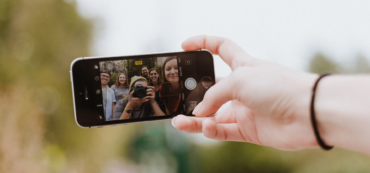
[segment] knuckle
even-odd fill
[[[192,119],[192,123],[193,131],[196,132],[200,131],[199,128],[199,126],[196,120]]]
[[[227,140],[228,138],[228,134],[225,128],[223,128],[223,135],[222,136],[223,140]]]

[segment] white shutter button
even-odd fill
[[[192,90],[196,87],[196,83],[197,84],[195,79],[193,78],[189,78],[188,79],[187,78],[185,82],[185,86],[188,90]]]

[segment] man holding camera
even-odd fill
[[[113,116],[113,120],[133,119],[138,118],[143,118],[155,116],[163,116],[165,115],[159,107],[155,101],[155,93],[152,86],[148,86],[148,81],[144,77],[140,76],[132,76],[129,89],[130,91],[130,95],[125,97],[117,102],[114,111]]]

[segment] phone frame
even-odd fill
[[[107,60],[104,61],[108,61],[120,58],[125,59],[145,58],[149,56],[158,57],[174,56],[178,56],[178,54],[187,53],[196,53],[205,52],[213,58],[210,58],[213,70],[213,74],[211,77],[214,81],[213,83],[215,84],[215,75],[214,60],[212,54],[212,53],[205,49],[201,49],[203,50],[193,51],[172,52],[164,53],[155,53],[145,54],[135,55],[113,56],[103,56],[85,57],[81,57],[74,59],[71,63],[70,70],[70,74],[72,89],[73,102],[74,114],[75,121],[78,126],[82,128],[88,128],[97,127],[97,128],[105,126],[125,125],[133,123],[139,123],[151,121],[155,121],[166,120],[178,115],[170,115],[155,117],[136,119],[132,121],[122,120],[111,121],[107,121],[106,120],[104,124],[101,124],[85,126],[79,123],[78,121],[76,105],[76,98],[74,78],[74,71],[73,69],[75,64],[80,61],[86,60],[103,59],[103,58]],[[200,62],[198,59],[196,63]],[[200,99],[203,100],[203,97]],[[197,70],[199,69],[198,67]]]

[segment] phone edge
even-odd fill
[[[91,126],[86,126],[88,127],[80,125],[77,120],[76,108],[75,103],[76,105],[75,100],[74,86],[73,79],[73,66],[76,62],[84,59],[84,57],[79,57],[75,59],[71,62],[70,71],[70,75],[72,90],[73,105],[74,111],[74,118],[77,125],[82,128],[91,128]]]
[[[89,59],[106,58],[113,58],[126,57],[137,56],[148,55],[163,54],[178,53],[187,52],[204,51],[209,52],[212,56],[212,54],[209,50],[205,49],[198,49],[200,50],[188,51],[184,51],[168,52],[159,52],[149,53],[129,55],[122,55],[106,56],[97,56],[85,57],[81,57],[81,58],[85,59]]]

